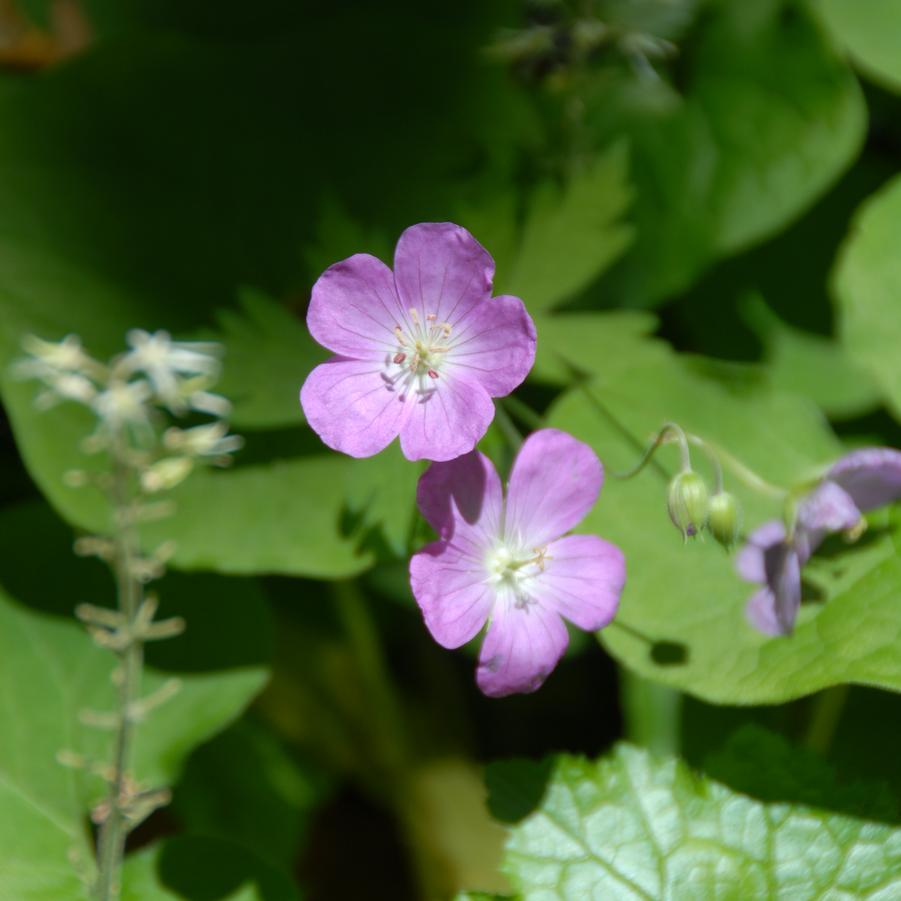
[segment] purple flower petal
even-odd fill
[[[462,369],[478,380],[491,397],[506,396],[522,383],[531,369],[535,359],[536,335],[534,324],[519,297],[500,296],[484,302],[451,337],[452,354],[448,357],[453,371]]]
[[[797,528],[816,534],[818,539],[810,543],[815,547],[825,533],[852,529],[859,521],[862,514],[851,497],[842,487],[830,480],[826,480],[800,502],[798,509]]]
[[[783,542],[786,536],[785,526],[780,520],[773,520],[765,523],[756,529],[748,538],[746,543],[736,556],[736,568],[741,578],[747,581],[757,583],[764,583],[766,579],[764,560],[764,553],[766,549],[773,545]]]
[[[568,634],[561,618],[555,611],[544,608],[538,603],[517,604],[511,599],[497,603],[480,653],[477,675],[477,685],[489,697],[501,697],[516,693],[528,693],[537,690],[557,664],[565,651],[568,643]]]
[[[467,230],[457,225],[445,222],[416,224],[403,232],[396,247],[394,265],[394,277],[397,291],[404,309],[415,308],[423,322],[430,313],[439,322],[447,322],[456,327],[463,322],[472,309],[490,297],[494,272],[494,260]]]
[[[426,625],[435,640],[445,648],[457,648],[472,639],[484,625],[495,599],[494,589],[486,582],[483,561],[474,559],[457,546],[441,541],[427,545],[411,557],[410,575],[413,594],[423,614]]]
[[[626,576],[625,557],[618,547],[594,535],[572,535],[548,544],[545,569],[535,580],[535,596],[542,606],[552,608],[581,629],[595,631],[604,627],[614,618]]]
[[[763,587],[750,598],[745,609],[746,617],[749,623],[760,632],[772,636],[781,636],[785,634],[776,617],[775,602],[775,596],[769,588]]]
[[[357,254],[329,267],[320,277],[314,285],[307,315],[307,325],[314,339],[320,344],[338,354],[356,359],[381,360],[389,353],[393,353],[397,342],[394,327],[406,322],[406,314],[401,306],[396,293],[393,274],[383,262],[368,254]]]
[[[495,410],[492,400],[480,384],[455,373],[441,379],[442,384],[426,397],[415,396],[411,398],[409,415],[400,430],[401,449],[408,460],[428,459],[438,462],[448,461],[471,451],[484,435],[494,416]]]
[[[474,451],[447,462],[433,463],[420,478],[417,488],[417,504],[422,514],[440,537],[446,541],[467,541],[472,545],[474,554],[482,555],[500,533],[503,520],[503,501],[501,481],[491,461],[481,453]]]
[[[372,362],[335,357],[313,369],[302,386],[300,398],[308,422],[327,446],[354,457],[368,457],[380,452],[396,437],[408,417],[412,405],[404,402],[398,393],[386,390],[380,365]]]
[[[889,448],[877,448],[861,449],[850,453],[841,458],[828,472],[827,479],[841,486],[850,496],[858,508],[864,512],[889,503],[901,497],[901,451]]]
[[[774,596],[774,610],[775,620],[781,630],[779,634],[787,635],[792,633],[801,601],[801,579],[800,572],[801,562],[795,548],[784,542],[772,546],[764,552],[764,560],[767,587],[771,590]]]
[[[597,499],[603,480],[603,468],[597,456],[589,446],[566,433],[553,429],[544,429],[532,433],[523,444],[514,462],[508,488],[506,526],[508,536],[516,535],[521,544],[537,548],[562,535],[577,525],[589,511]]]

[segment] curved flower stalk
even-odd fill
[[[313,338],[337,355],[312,370],[299,395],[308,422],[328,446],[354,457],[368,457],[380,452],[399,435],[402,451],[409,460],[449,461],[474,449],[494,417],[492,398],[508,395],[524,380],[535,359],[536,329],[520,298],[508,296],[491,297],[494,261],[468,231],[451,223],[423,223],[404,230],[397,244],[393,271],[373,256],[359,253],[326,269],[313,288],[307,320]]]
[[[495,697],[538,690],[559,661],[569,643],[564,618],[583,630],[594,631],[606,626],[614,616],[625,580],[625,561],[620,548],[594,535],[565,535],[581,521],[595,503],[603,481],[603,467],[591,448],[564,432],[546,428],[533,433],[524,442],[513,464],[506,499],[495,467],[482,453],[472,452],[453,461],[433,463],[420,479],[417,496],[419,509],[440,537],[414,555],[410,563],[411,587],[433,638],[445,648],[457,648],[472,639],[488,623],[477,671],[477,683],[485,694]]]
[[[736,560],[737,570],[743,579],[761,586],[748,602],[746,612],[749,622],[763,633],[776,636],[792,634],[801,602],[801,569],[828,534],[842,531],[854,533],[864,526],[862,513],[901,498],[901,452],[890,448],[867,448],[852,452],[839,459],[828,471],[822,481],[798,503],[794,526],[790,531],[780,520],[768,521],[753,532]]]
[[[138,533],[140,523],[170,512],[171,504],[148,501],[185,480],[196,466],[208,463],[225,466],[242,443],[220,418],[230,410],[227,400],[209,392],[219,373],[218,345],[172,341],[167,333],[128,332],[129,350],[103,364],[88,355],[75,335],[53,344],[29,335],[22,343],[30,355],[16,364],[13,371],[21,378],[37,379],[44,387],[35,400],[43,409],[61,402],[78,402],[96,415],[96,429],[82,444],[86,452],[108,456],[108,470],[92,475],[79,471],[67,473],[67,482],[74,486],[95,482],[108,496],[112,510],[109,534],[78,538],[76,553],[96,556],[108,563],[116,578],[118,610],[81,604],[76,612],[97,644],[115,653],[120,660],[113,677],[119,694],[116,711],[82,711],[82,722],[112,730],[113,743],[110,762],[87,761],[63,748],[59,754],[62,763],[88,767],[105,775],[109,783],[108,797],[96,804],[91,815],[98,827],[96,901],[112,901],[119,897],[121,864],[127,833],[170,797],[168,789],[143,786],[130,770],[136,724],[152,709],[167,700],[179,687],[173,679],[151,696],[140,697],[144,643],[179,635],[185,624],[178,618],[155,622],[156,598],[145,594],[146,583],[161,576],[174,547],[168,541],[146,555],[141,552]],[[183,429],[169,424],[169,414],[182,414],[190,410],[210,412],[216,418],[211,423]]]

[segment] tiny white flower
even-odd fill
[[[158,331],[152,334],[140,329],[133,329],[127,333],[127,340],[131,348],[118,362],[118,370],[128,375],[140,371],[146,375],[158,396],[174,410],[181,409],[183,405],[178,376],[183,375],[200,375],[215,376],[219,370],[218,354],[221,349],[218,344],[205,342],[174,342],[166,331]]]
[[[114,428],[126,423],[143,424],[148,423],[148,410],[146,403],[152,395],[151,387],[144,381],[127,382],[113,381],[106,390],[97,395],[92,404],[94,410],[107,426]]]
[[[166,458],[160,460],[141,473],[140,479],[142,487],[148,494],[173,488],[185,479],[190,473],[193,467],[193,462],[190,458],[182,456]]]
[[[243,446],[243,440],[240,436],[227,434],[228,428],[224,422],[216,422],[187,429],[171,428],[166,431],[163,438],[164,445],[169,449],[194,456],[222,457],[238,450]]]
[[[70,371],[77,371],[85,367],[86,363],[92,359],[84,351],[80,339],[75,335],[70,334],[58,342],[49,342],[32,335],[26,335],[22,340],[22,345],[28,353],[38,361],[55,370]]]
[[[229,416],[233,405],[223,396],[203,390],[191,392],[188,397],[188,404],[192,410],[221,418]]]
[[[48,409],[64,399],[90,405],[96,396],[97,391],[93,383],[81,374],[52,372],[46,375],[43,379],[47,387],[36,399],[36,406],[40,409]]]

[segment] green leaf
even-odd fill
[[[715,703],[777,703],[849,680],[901,690],[901,665],[892,649],[901,631],[901,559],[897,552],[901,519],[873,513],[870,532],[853,547],[834,539],[805,567],[804,576],[816,602],[803,604],[795,634],[789,638],[768,638],[754,631],[744,619],[744,606],[755,588],[737,578],[733,559],[711,540],[684,545],[666,513],[666,486],[677,463],[676,449],[664,448],[640,475],[624,482],[610,475],[631,468],[664,422],[672,421],[727,450],[775,484],[789,486],[809,480],[843,452],[817,410],[803,399],[772,390],[753,368],[726,368],[660,351],[656,362],[648,355],[567,393],[550,411],[548,424],[565,430],[593,445],[608,471],[600,501],[579,528],[616,542],[627,555],[627,581],[617,618],[600,635],[605,647],[619,660],[643,676],[672,685]],[[780,501],[757,495],[728,477],[725,484],[741,499],[746,531],[782,514]],[[710,474],[702,454],[693,452],[697,470]]]
[[[254,720],[244,719],[194,752],[187,762],[182,776],[173,793],[172,811],[188,832],[232,841],[290,873],[308,832],[313,811],[324,799],[329,789],[327,779],[313,764],[296,760],[267,729]]]
[[[709,4],[691,41],[686,43],[680,66],[681,94],[661,82],[637,87],[631,77],[618,88],[599,80],[585,119],[597,129],[601,142],[626,134],[630,140],[631,175],[636,191],[632,210],[637,236],[625,258],[602,279],[597,293],[606,305],[652,305],[687,287],[693,278],[714,260],[739,251],[771,235],[804,210],[830,186],[856,155],[866,131],[866,111],[856,78],[835,54],[801,4],[792,0],[760,0],[752,4],[721,0]]]
[[[817,8],[838,43],[846,47],[858,68],[871,79],[890,90],[901,91],[901,56],[898,51],[898,42],[901,31],[901,7],[896,0],[866,0],[862,2],[848,2],[844,0],[818,0]]]
[[[530,311],[542,311],[556,306],[576,295],[599,276],[610,264],[622,254],[633,239],[633,228],[620,221],[633,196],[628,183],[628,156],[625,144],[620,143],[592,161],[584,171],[577,172],[562,188],[550,182],[542,183],[532,194],[527,215],[509,273],[504,273],[496,293],[509,293],[524,299]]]
[[[141,535],[149,546],[171,538],[177,543],[172,565],[189,570],[208,569],[230,574],[274,573],[322,578],[337,578],[362,572],[372,563],[372,553],[358,547],[362,537],[361,524],[348,521],[344,495],[355,461],[343,456],[325,454],[277,461],[269,464],[238,466],[226,471],[200,470],[172,492],[177,514],[146,527]]]
[[[654,355],[658,353],[657,345],[646,338],[656,328],[657,320],[653,314],[636,311],[616,311],[600,313],[571,313],[540,314],[534,317],[538,338],[536,358],[530,377],[538,381],[556,384],[570,384],[574,371],[592,372],[597,371],[608,373],[623,366],[634,366],[634,354]]]
[[[901,256],[898,252],[898,236],[901,231],[901,179],[896,178],[866,202],[858,212],[834,273],[834,289],[839,309],[841,334],[849,354],[875,378],[895,416],[901,418],[901,354],[897,351],[901,344]]]
[[[217,316],[221,332],[203,336],[219,341],[225,348],[222,378],[215,389],[233,401],[231,420],[236,429],[267,429],[297,426],[305,421],[299,401],[300,386],[311,369],[328,356],[328,352],[314,342],[301,318],[274,302],[264,293],[247,287],[239,291],[240,312],[222,309]]]
[[[374,457],[353,461],[348,471],[347,500],[349,510],[361,516],[361,528],[368,533],[379,528],[391,554],[401,558],[408,553],[412,531],[416,523],[416,491],[418,479],[424,469],[424,465],[406,460],[400,449],[399,442],[395,441],[386,449]]]
[[[879,390],[865,369],[849,358],[843,346],[832,338],[807,332],[784,323],[765,303],[761,297],[755,295],[747,298],[742,311],[743,316],[763,342],[767,377],[776,389],[810,398],[832,419],[853,418],[874,409],[879,403]]]
[[[821,810],[780,803],[765,804],[691,773],[681,761],[657,759],[637,748],[621,744],[598,762],[562,755],[554,758],[553,771],[539,807],[511,830],[504,869],[525,901],[595,897],[618,901],[705,898],[788,898],[802,900],[830,897],[864,897],[886,901],[901,892],[901,830]]]
[[[91,763],[109,761],[111,733],[81,724],[82,710],[112,710],[116,695],[110,676],[117,662],[114,655],[97,647],[70,613],[79,602],[103,603],[114,595],[113,580],[97,563],[73,557],[70,533],[42,504],[4,510],[0,516],[4,541],[0,550],[0,680],[8,689],[0,717],[4,740],[0,745],[0,868],[5,892],[22,901],[79,897],[77,871],[90,875],[92,866],[86,817],[90,807],[105,797],[106,785],[85,770],[62,767],[56,760],[62,750],[82,755]],[[161,616],[183,615],[190,626],[182,637],[150,647],[142,690],[147,695],[175,676],[182,683],[177,695],[150,713],[137,731],[134,753],[134,775],[151,787],[172,782],[188,752],[236,717],[266,680],[266,608],[251,584],[208,577],[168,578],[161,583]]]
[[[293,883],[287,876],[261,861],[239,845],[211,837],[186,836],[167,839],[129,857],[124,868],[122,901],[298,901],[299,896]]]

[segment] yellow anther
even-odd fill
[[[414,325],[419,326],[420,324],[420,319],[417,310],[414,308],[410,308],[408,312],[412,321],[413,321]]]

